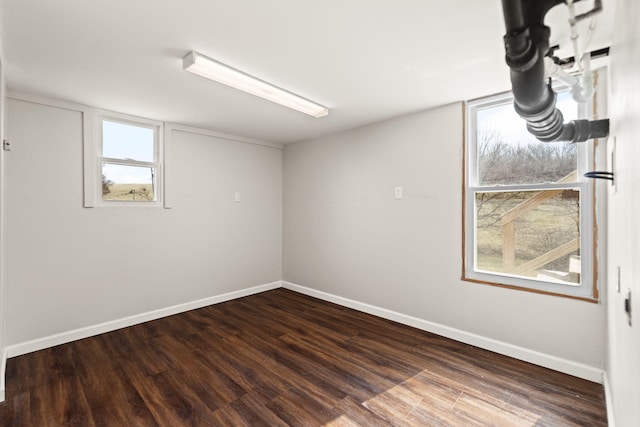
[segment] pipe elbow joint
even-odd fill
[[[550,142],[557,141],[562,138],[564,128],[563,123],[564,119],[562,113],[558,110],[554,108],[549,114],[538,118],[531,118],[527,119],[527,130],[541,142]]]
[[[590,139],[607,137],[609,133],[609,120],[605,119],[592,121],[583,119],[571,121],[567,123],[563,123],[562,115],[559,110],[555,110],[559,114],[542,121],[527,121],[527,130],[541,142],[567,142],[574,143],[587,141]]]
[[[568,130],[566,140],[573,143],[578,142],[584,142],[590,139],[591,132],[591,128],[590,121],[582,119],[580,120],[574,120],[566,124],[565,126]]]
[[[599,120],[575,120],[566,124],[565,126],[573,126],[573,132],[572,137],[565,139],[571,142],[584,142],[590,139],[599,138],[606,138],[609,134],[609,119],[601,119]]]
[[[524,72],[534,67],[539,58],[538,50],[532,40],[529,28],[517,31],[512,31],[505,34],[504,39],[506,58],[506,62],[511,69],[518,72]]]

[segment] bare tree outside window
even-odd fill
[[[487,187],[496,186],[496,191],[477,192],[475,198],[477,233],[477,267],[483,270],[534,277],[544,275],[547,279],[579,284],[579,277],[570,268],[572,258],[579,255],[580,220],[579,211],[579,192],[574,190],[534,191],[506,191],[502,186],[525,184],[568,182],[574,181],[577,162],[577,146],[564,143],[549,144],[506,141],[499,129],[485,128],[478,135],[477,144],[478,180],[481,185]]]

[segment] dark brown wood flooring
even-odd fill
[[[123,329],[10,359],[7,366],[7,401],[0,405],[1,426],[321,426],[445,426],[491,425],[498,426],[590,426],[607,425],[602,386],[283,289],[278,289]]]

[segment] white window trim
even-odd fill
[[[84,138],[84,207],[90,208],[95,207],[163,207],[164,193],[164,136],[163,123],[158,121],[109,111],[95,109],[92,114],[84,114],[85,133]],[[114,201],[106,201],[102,199],[102,161],[117,164],[135,166],[147,166],[154,167],[156,171],[155,175],[154,192],[155,200],[146,202]],[[114,159],[102,157],[102,120],[105,120],[154,129],[154,162],[145,162],[132,160]]]
[[[594,249],[595,236],[593,211],[594,197],[593,185],[583,175],[593,160],[593,141],[578,144],[577,182],[567,183],[556,183],[525,185],[477,186],[477,163],[475,145],[477,126],[475,111],[480,107],[494,106],[513,103],[512,93],[504,93],[468,102],[466,106],[466,122],[464,176],[464,237],[463,248],[464,252],[463,280],[471,281],[556,295],[566,296],[593,301],[596,297],[595,279],[591,259],[595,262]],[[581,282],[580,286],[553,283],[494,272],[477,271],[475,267],[476,253],[475,193],[479,191],[515,191],[524,190],[580,189],[580,255],[584,261],[581,266]]]

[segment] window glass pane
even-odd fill
[[[475,196],[476,206],[476,269],[488,272],[495,272],[553,282],[580,285],[580,210],[578,189],[561,190],[506,192],[477,192]]]
[[[110,158],[123,159],[151,162],[155,161],[154,150],[155,135],[154,129],[104,120],[102,122],[102,156]]]
[[[511,102],[507,104],[491,106],[477,109],[477,136],[478,185],[484,186],[518,184],[533,184],[559,181],[577,168],[577,148],[575,144],[569,144],[565,142],[549,143],[541,143],[526,130],[526,122],[517,115]],[[577,104],[573,101],[569,92],[561,92],[558,96],[557,106],[562,111],[565,121],[577,119]]]
[[[106,201],[126,201],[147,202],[155,200],[155,167],[149,167],[131,166],[107,163],[103,163],[102,168],[102,199]]]

